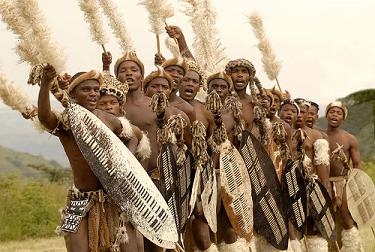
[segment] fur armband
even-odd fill
[[[151,153],[151,151],[150,142],[148,137],[143,131],[142,133],[142,137],[138,144],[136,152],[137,157],[139,157],[142,161],[150,157]]]
[[[130,123],[125,117],[119,117],[119,119],[121,123],[122,127],[122,131],[119,136],[120,137],[128,139],[134,136],[134,135],[131,124]]]
[[[329,165],[329,144],[327,140],[323,139],[319,139],[315,141],[313,145],[314,147],[314,165]]]

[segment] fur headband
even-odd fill
[[[99,86],[102,87],[104,83],[103,77],[101,73],[95,70],[90,70],[92,71],[86,72],[80,75],[70,83],[68,89],[68,93],[71,93],[75,87],[77,87],[82,81],[93,79],[98,81],[99,82]]]
[[[347,118],[348,114],[348,110],[346,106],[340,101],[335,101],[330,103],[329,103],[327,107],[326,108],[326,118],[327,116],[327,115],[330,109],[334,107],[338,107],[339,108],[343,111],[344,115],[344,121]]]

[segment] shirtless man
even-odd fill
[[[360,236],[353,219],[349,211],[347,202],[345,184],[346,186],[346,179],[342,176],[343,168],[342,163],[331,158],[330,169],[330,178],[334,193],[334,197],[333,201],[338,210],[338,213],[341,218],[341,222],[343,227],[342,234],[342,251],[363,251],[363,249]],[[329,104],[326,109],[326,117],[328,124],[327,133],[329,140],[330,148],[331,152],[336,149],[339,144],[342,148],[348,161],[352,163],[353,168],[361,169],[361,161],[358,141],[355,137],[346,131],[340,128],[341,125],[348,115],[348,109],[342,102],[336,101]]]
[[[104,71],[104,85],[99,89],[100,97],[97,104],[97,108],[101,110],[105,111],[119,118],[123,127],[122,136],[126,139],[125,143],[128,149],[138,158],[140,162],[144,162],[149,157],[151,150],[149,144],[149,140],[147,136],[136,126],[131,124],[127,119],[124,114],[123,103],[125,102],[127,90],[128,89],[127,85],[120,82],[110,75],[109,72]]]
[[[297,118],[298,114],[299,114],[300,110],[298,106],[294,101],[294,100],[289,99],[285,99],[281,104],[279,111],[279,115],[280,119],[287,123],[288,125],[292,127],[292,131],[294,130],[293,127]]]
[[[248,250],[246,243],[242,244],[237,235],[230,222],[223,205],[222,204],[218,213],[218,231],[219,237],[222,242],[219,246],[219,251],[243,251]],[[233,84],[230,76],[223,72],[219,72],[208,77],[207,82],[209,95],[212,91],[216,91],[220,98],[223,106],[227,97],[233,89]],[[235,120],[233,115],[233,111],[229,110],[223,109],[221,113],[221,118],[226,130],[227,135],[229,140],[232,144],[237,140],[234,133],[235,125]],[[213,152],[212,158],[214,163],[214,167],[218,167],[218,153]]]
[[[51,82],[56,76],[56,72],[52,66],[47,65],[43,71],[38,100],[38,117],[41,123],[55,135],[58,137],[63,146],[70,163],[73,173],[74,186],[69,197],[71,200],[79,198],[85,192],[103,193],[103,188],[97,177],[93,173],[89,165],[83,156],[68,125],[62,119],[52,112],[49,97],[49,86]],[[120,121],[114,116],[105,112],[96,109],[97,101],[99,97],[99,88],[103,81],[101,75],[97,72],[93,70],[87,73],[83,72],[79,73],[72,77],[68,90],[71,100],[76,103],[82,106],[94,114],[106,124],[116,135],[120,135],[122,130]],[[88,241],[94,238],[89,234],[97,231],[87,222],[90,217],[90,210],[86,215],[81,221],[76,233],[69,233],[65,237],[68,251],[91,251]],[[136,241],[135,232],[131,232],[131,227],[127,225],[129,240]],[[138,251],[137,244],[129,242],[128,251]],[[111,244],[107,246],[113,246],[114,239],[117,234],[109,234],[111,238]],[[101,204],[98,200],[95,204],[100,204],[108,211],[107,201]],[[97,248],[100,244],[89,244],[92,246]],[[110,249],[108,247],[102,249]]]
[[[187,102],[183,99],[177,95],[182,79],[186,73],[188,68],[187,63],[185,59],[181,57],[175,58],[165,61],[162,66],[169,74],[172,78],[174,82],[171,88],[171,92],[169,96],[169,101],[171,106],[173,106],[182,111],[190,118],[190,122],[194,122],[196,118],[196,115],[193,107]]]
[[[179,93],[180,97],[193,106],[193,108],[196,113],[196,120],[202,122],[205,127],[207,131],[207,135],[209,138],[210,134],[208,132],[210,129],[210,125],[212,126],[213,121],[212,116],[206,109],[204,104],[196,99],[195,98],[201,87],[205,89],[206,83],[205,75],[195,61],[189,60],[187,64],[188,64],[188,70],[183,78],[179,89]]]
[[[245,59],[239,59],[233,60],[228,62],[225,68],[225,72],[230,76],[233,83],[234,89],[238,95],[240,101],[242,105],[242,117],[245,123],[245,129],[251,130],[253,126],[253,101],[252,96],[246,93],[246,88],[248,87],[249,83],[253,83],[256,71],[252,63]]]
[[[319,106],[317,103],[310,101],[309,101],[311,105],[309,108],[306,123],[306,125],[311,128],[315,129],[321,132],[325,137],[326,139],[326,132],[322,129],[318,127],[317,128],[316,122],[319,117],[318,113],[319,111]]]
[[[188,69],[187,60],[194,60],[194,58],[190,51],[188,47],[184,36],[180,28],[176,26],[169,25],[165,27],[165,28],[168,35],[176,41],[179,47],[180,55],[179,57],[167,60],[160,54],[155,54],[155,58],[154,61],[155,65],[159,65],[163,67],[170,75],[175,82],[172,89],[169,99],[170,105],[174,106],[185,113],[189,118],[191,123],[195,121],[196,117],[194,109],[190,104],[183,99],[177,95],[182,79],[187,72]]]
[[[319,180],[324,187],[327,191],[330,196],[332,195],[331,190],[329,179],[330,170],[329,161],[329,148],[327,140],[325,140],[322,134],[318,131],[307,127],[306,122],[307,115],[308,109],[310,105],[306,100],[300,98],[295,100],[299,106],[300,112],[294,125],[294,129],[301,129],[307,134],[304,144],[305,155],[303,164],[310,168],[310,174],[316,174]],[[308,247],[310,251],[315,251],[314,244],[319,244],[319,246],[325,247],[328,251],[328,244],[326,240],[319,235],[317,231],[313,230],[313,228],[308,222],[307,234],[309,235],[307,241]]]

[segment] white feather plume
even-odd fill
[[[14,110],[21,112],[21,113],[26,112],[27,106],[28,108],[30,104],[27,97],[22,91],[21,89],[16,86],[13,82],[9,81],[4,73],[0,71],[0,96],[4,103],[5,104],[10,107]]]
[[[99,10],[99,6],[97,2],[97,0],[79,0],[79,5],[84,14],[85,21],[89,24],[92,38],[92,40],[100,45],[104,45],[108,42],[100,15],[98,11]]]
[[[178,45],[177,45],[175,40],[169,37],[168,36],[165,40],[165,45],[167,48],[172,54],[174,58],[182,57],[180,55],[180,53]]]
[[[127,31],[125,23],[124,23],[116,5],[115,4],[112,0],[99,0],[99,2],[102,8],[103,12],[107,17],[109,22],[109,24],[115,36],[118,40],[121,47],[124,53],[128,51],[133,51],[135,50],[132,39],[131,38]]]
[[[277,77],[281,69],[281,62],[277,61],[276,56],[273,51],[271,44],[267,38],[264,31],[263,22],[261,17],[258,13],[254,12],[249,16],[249,22],[253,28],[254,33],[257,39],[259,40],[258,47],[262,54],[262,59],[263,67],[267,75],[270,80],[275,80]]]
[[[190,22],[194,33],[194,40],[193,44],[195,61],[200,65],[207,75],[215,73],[222,70],[227,60],[221,43],[217,36],[218,32],[215,26],[216,24],[216,14],[210,1],[206,0],[179,0],[185,3],[185,8],[182,12],[190,18]]]
[[[16,46],[15,51],[20,58],[20,61],[29,63],[32,65],[39,63],[38,56],[33,41],[31,34],[31,28],[19,14],[17,9],[12,0],[5,0],[0,2],[0,14],[4,23],[6,23],[8,30],[12,31],[18,37],[19,41],[18,45]]]
[[[25,22],[29,24],[31,28],[31,35],[26,37],[31,39],[36,43],[34,45],[38,52],[38,57],[39,63],[49,63],[55,68],[57,72],[61,72],[65,70],[65,64],[66,58],[64,54],[55,41],[52,39],[50,30],[45,21],[44,17],[39,8],[37,0],[16,0],[16,5],[18,9],[18,13],[21,15]],[[28,43],[25,39],[26,43]]]
[[[165,24],[166,19],[172,17],[174,14],[174,10],[171,4],[168,3],[167,0],[140,0],[140,4],[145,6],[146,9],[149,13],[149,22],[151,26],[151,31],[157,35],[159,35],[163,32]]]

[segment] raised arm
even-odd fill
[[[353,136],[351,136],[350,145],[350,157],[352,161],[353,168],[362,169],[360,153],[359,145],[357,139]]]
[[[112,62],[112,56],[110,52],[105,52],[107,53],[102,53],[102,57],[103,71],[110,71],[110,65]]]
[[[179,50],[182,57],[186,58],[190,58],[194,60],[195,60],[194,57],[189,49],[184,36],[181,29],[177,26],[167,25],[165,28],[167,32],[170,37],[176,39],[178,44]]]
[[[57,76],[55,69],[51,65],[47,65],[43,70],[43,74],[41,82],[39,94],[38,99],[38,116],[39,120],[47,129],[52,130],[56,129],[58,125],[58,120],[57,116],[53,113],[51,109],[49,93],[50,93],[50,85],[51,81]]]

